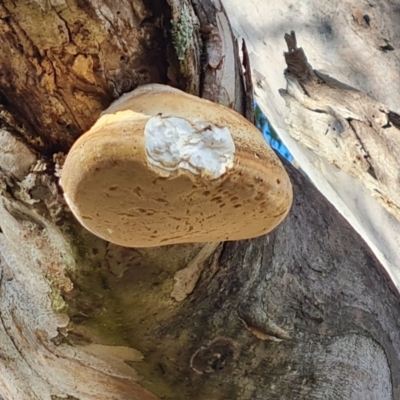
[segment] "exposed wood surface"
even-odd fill
[[[289,50],[285,55],[287,67],[285,74],[288,84],[286,90],[281,90],[281,94],[284,98],[290,110],[289,125],[289,133],[316,154],[328,160],[331,164],[352,175],[368,188],[372,196],[378,199],[387,210],[400,220],[400,116],[366,94],[340,82],[312,68],[308,63],[303,49],[297,47],[294,31],[286,39]]]
[[[368,170],[368,159],[360,158],[352,169],[368,184],[368,188],[351,174],[340,169],[302,143],[302,138],[313,146],[325,146],[326,125],[321,124],[322,132],[314,137],[298,130],[300,121],[294,122],[293,138],[290,134],[291,128],[287,122],[292,120],[292,108],[287,107],[285,100],[280,94],[280,89],[286,88],[287,84],[283,71],[286,67],[284,54],[285,46],[284,35],[295,29],[299,44],[304,50],[311,65],[326,77],[327,75],[370,96],[376,103],[385,105],[383,115],[389,110],[399,114],[400,94],[397,83],[400,79],[400,59],[397,45],[400,41],[399,19],[400,13],[399,4],[395,1],[344,0],[322,1],[313,0],[268,2],[261,0],[248,0],[244,8],[241,0],[223,0],[237,37],[246,39],[252,70],[256,100],[302,169],[319,189],[362,236],[388,271],[400,291],[400,222],[388,209],[396,209],[394,204],[386,204],[387,194],[371,193],[370,187],[382,186],[382,182],[376,181],[369,173],[361,171],[361,165]],[[335,119],[332,114],[318,115],[314,112],[304,116],[304,123],[311,125],[310,129],[317,129],[312,120],[322,121],[324,117]],[[377,114],[365,109],[360,117],[365,121]],[[366,155],[365,149],[351,149],[350,155],[354,158],[358,154]],[[331,149],[334,155],[344,157],[345,149],[339,154],[340,147]],[[362,137],[358,141],[368,146],[366,138]],[[375,134],[378,121],[373,124],[372,133]],[[367,105],[374,106],[369,99]],[[328,154],[328,158],[331,162],[333,157]],[[374,149],[367,149],[374,155]],[[356,119],[351,123],[360,124]],[[339,142],[343,142],[343,137],[338,138]]]

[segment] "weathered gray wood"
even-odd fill
[[[288,67],[285,74],[288,84],[286,90],[281,90],[281,94],[284,98],[290,110],[290,116],[288,120],[289,132],[293,137],[318,155],[324,158],[333,165],[350,174],[360,181],[381,204],[400,221],[400,116],[366,94],[348,86],[312,68],[309,64],[302,48],[297,48],[294,33],[286,38],[290,49],[285,55]]]
[[[292,120],[291,111],[279,93],[287,84],[283,72],[286,67],[284,55],[284,35],[292,30],[296,31],[299,43],[304,49],[310,62],[317,70],[367,94],[393,111],[399,112],[400,94],[396,83],[400,80],[400,57],[396,45],[400,40],[400,32],[398,28],[399,5],[391,0],[374,1],[364,0],[334,0],[329,2],[313,0],[268,2],[260,0],[248,0],[244,8],[241,0],[223,0],[237,37],[246,38],[252,69],[256,100],[302,169],[319,189],[363,237],[390,274],[400,291],[400,275],[398,267],[400,263],[400,222],[377,197],[372,197],[370,190],[352,175],[336,167],[302,143],[303,133],[294,129],[295,140],[290,134],[291,127],[285,122]],[[304,117],[304,123],[312,125],[314,118],[318,121],[324,116],[311,113]],[[324,137],[326,127],[318,136],[304,138],[315,146],[318,139]],[[364,172],[364,180],[373,182],[373,178]],[[333,148],[332,153],[337,155],[339,148]],[[327,141],[321,140],[322,146]]]

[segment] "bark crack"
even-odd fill
[[[260,304],[257,309],[254,304],[250,307],[247,303],[243,303],[238,307],[237,312],[239,319],[243,324],[247,330],[253,334],[253,335],[262,340],[271,340],[275,341],[290,340],[291,338],[290,334],[286,331],[280,327],[273,321],[271,320],[262,308]]]
[[[67,20],[62,17],[61,12],[57,11],[56,9],[50,1],[51,9],[56,13],[58,17],[64,24],[64,26],[68,35],[67,42],[68,43],[72,42],[72,38],[71,31],[68,24]],[[68,3],[66,8],[70,8],[69,7]]]
[[[342,170],[361,182],[382,205],[399,220],[400,195],[399,168],[400,147],[397,138],[400,131],[400,116],[364,93],[312,68],[308,63],[303,50],[297,47],[294,32],[285,37],[289,50],[285,55],[288,66],[285,72],[287,90],[279,90],[290,111],[288,118],[289,135],[304,145],[318,156],[324,158],[332,165]],[[377,195],[377,189],[381,194]]]
[[[365,161],[368,163],[369,167],[367,171],[366,172],[371,175],[374,179],[378,181],[378,177],[377,176],[374,168],[371,161],[372,159],[368,152],[365,148],[361,138],[358,133],[356,128],[353,125],[351,121],[353,121],[351,119],[347,119],[349,125],[360,145],[360,149],[362,152],[364,156]]]

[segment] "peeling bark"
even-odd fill
[[[236,35],[246,40],[251,63],[256,101],[303,170],[317,187],[335,206],[364,239],[390,274],[392,279],[400,291],[400,275],[398,269],[400,262],[400,234],[400,222],[380,204],[358,180],[334,166],[290,136],[287,123],[290,119],[290,110],[278,91],[287,85],[283,72],[286,67],[283,51],[285,47],[284,34],[295,29],[300,44],[304,49],[311,64],[320,71],[367,94],[393,111],[399,112],[400,94],[396,84],[400,79],[400,60],[396,45],[400,41],[399,18],[400,9],[397,3],[391,0],[374,1],[364,0],[335,0],[324,2],[314,0],[269,2],[258,0],[248,0],[244,9],[241,0],[223,0]],[[395,50],[381,50],[385,43],[390,43]]]
[[[300,140],[305,146],[337,167],[353,176],[369,189],[370,193],[391,213],[400,221],[400,161],[400,116],[366,94],[340,82],[312,68],[309,64],[302,48],[297,48],[294,31],[286,39],[289,50],[285,55],[287,66],[285,74],[288,84],[286,90],[280,91],[290,109],[289,132],[295,140]]]
[[[360,238],[315,189],[293,168],[287,165],[295,190],[295,202],[288,218],[273,233],[253,240],[209,245],[192,244],[141,249],[121,248],[93,236],[77,223],[65,205],[57,181],[63,158],[59,150],[67,151],[72,141],[93,123],[101,110],[120,94],[148,81],[165,83],[201,93],[249,115],[249,82],[243,82],[238,52],[223,9],[219,1],[186,2],[186,12],[200,27],[191,31],[180,48],[171,31],[185,33],[181,2],[144,1],[109,1],[10,2],[0,2],[0,60],[1,64],[0,87],[0,138],[10,151],[0,158],[0,394],[5,400],[108,399],[230,400],[235,399],[391,399],[400,396],[400,375],[399,298],[383,269]],[[205,36],[194,52],[185,46],[201,36]]]

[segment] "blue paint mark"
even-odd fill
[[[276,132],[270,124],[266,116],[262,112],[258,105],[255,103],[255,120],[257,128],[261,131],[264,137],[273,149],[277,151],[285,158],[290,162],[293,162],[293,157],[287,148],[283,143]]]

